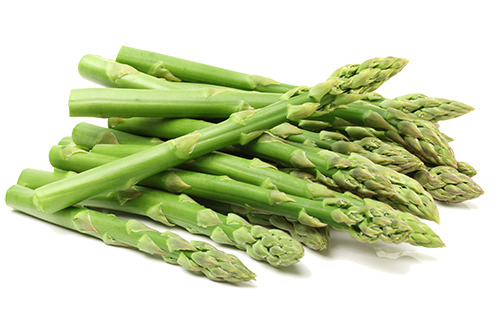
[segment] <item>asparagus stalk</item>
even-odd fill
[[[355,153],[363,156],[375,163],[391,168],[391,169],[404,174],[416,171],[424,166],[421,160],[400,146],[387,144],[375,137],[368,137],[355,141],[351,141],[345,136],[339,132],[322,131],[318,133],[301,129],[289,123],[283,123],[270,130],[270,133],[292,142],[297,142],[314,146],[347,155]]]
[[[413,178],[426,188],[433,197],[437,200],[450,203],[457,203],[476,198],[483,194],[484,192],[481,187],[468,176],[451,167],[443,166],[439,166],[426,169],[422,169],[412,174]]]
[[[85,200],[81,204],[88,207],[96,207],[146,216],[157,221],[169,226],[177,225],[186,229],[190,232],[207,236],[217,243],[231,245],[245,251],[252,257],[260,261],[264,261],[276,267],[286,267],[298,262],[304,254],[302,245],[281,230],[273,229],[269,230],[263,227],[250,224],[236,214],[223,215],[215,212],[197,203],[187,195],[183,194],[175,195],[162,191],[140,186],[136,186],[126,191],[118,191]],[[68,176],[77,173],[68,174],[61,171],[50,172],[30,169],[25,169],[19,177],[18,184],[33,188],[37,188],[46,184],[63,179]]]
[[[166,142],[156,146],[147,151],[133,155],[85,172],[62,181],[43,186],[35,190],[33,199],[38,209],[45,212],[52,213],[99,194],[119,190],[126,190],[142,179],[150,176],[194,158],[230,145],[239,144],[243,145],[256,138],[264,131],[288,120],[298,120],[303,119],[310,115],[323,105],[346,103],[354,98],[340,96],[352,91],[354,87],[365,86],[364,90],[369,93],[390,77],[389,72],[396,72],[396,62],[384,62],[385,59],[376,59],[367,63],[361,71],[351,78],[335,78],[307,89],[301,88],[293,89],[282,96],[280,101],[255,111],[251,110],[234,113],[226,120],[213,126]],[[398,62],[400,67],[404,66],[407,62]]]
[[[433,123],[423,120],[414,118],[396,109],[391,108],[385,109],[369,104],[364,101],[358,101],[338,108],[320,117],[310,117],[313,119],[317,119],[328,122],[334,130],[354,125],[370,127],[383,131],[386,137],[399,144],[400,144],[419,157],[424,163],[437,166],[442,165],[451,166],[457,169],[457,162],[455,159],[454,154],[447,141],[441,134]]]
[[[78,70],[80,75],[84,78],[88,80],[107,87],[116,88],[152,89],[169,90],[181,90],[182,88],[176,84],[169,81],[145,74],[128,65],[119,63],[96,55],[89,54],[83,57],[78,64]]]
[[[431,248],[435,248],[444,247],[445,245],[437,234],[426,224],[420,221],[414,214],[398,210],[395,210],[396,214],[402,219],[411,227],[412,231],[410,238],[408,238],[407,243],[416,246],[421,246]],[[346,192],[335,196],[341,200],[346,200],[355,205],[360,205],[363,199],[349,192]],[[315,177],[309,173],[294,169],[288,169],[290,174],[308,181],[314,181]]]
[[[286,93],[297,86],[280,83],[270,78],[256,75],[250,75],[217,67],[186,60],[158,53],[122,46],[115,61],[130,65],[142,72],[155,76],[168,79],[170,74],[183,81],[213,84],[245,90],[252,90],[264,92]],[[371,59],[359,64],[350,64],[342,67],[335,71],[329,79],[341,78],[350,81],[341,88],[349,87],[351,96],[344,95],[340,98],[360,99],[351,95],[357,95],[372,91],[370,86],[377,88],[385,81],[395,75],[404,68],[408,61],[400,58],[389,57],[384,59],[377,58]],[[372,71],[373,67],[380,69],[375,75],[362,75]]]
[[[227,120],[213,126],[155,146],[147,151],[130,156],[88,171],[82,174],[38,188],[34,192],[34,201],[39,209],[44,212],[52,213],[94,196],[104,193],[119,190],[126,190],[140,180],[182,163],[188,160],[233,144],[245,144],[260,135],[263,131],[283,122],[287,119],[300,119],[310,114],[320,105],[316,101],[312,105],[311,101],[324,100],[328,102],[334,99],[330,92],[332,86],[340,81],[331,81],[319,85],[304,94],[288,98],[256,111],[244,111],[234,114]]]
[[[240,91],[225,89],[204,88],[193,90],[164,90],[142,89],[96,88],[89,88],[85,89],[73,89],[70,94],[69,107],[70,117],[112,117],[116,116],[123,117],[157,117],[176,118],[180,117],[203,118],[227,118],[233,113],[241,111],[261,108],[280,100],[281,94]]]
[[[163,143],[163,140],[153,137],[149,137],[139,136],[116,130],[106,128],[84,122],[79,122],[73,129],[72,135],[62,140],[59,144],[66,145],[71,142],[78,146],[82,147],[86,149],[90,149],[97,144],[122,144],[145,145],[151,145]]]
[[[307,247],[313,250],[326,250],[330,240],[330,228],[326,227],[312,227],[304,225],[296,221],[288,219],[282,216],[257,213],[253,213],[246,207],[236,205],[219,201],[201,198],[195,198],[197,202],[213,209],[218,212],[229,214],[233,213],[246,218],[250,223],[270,227],[274,227],[288,232],[292,237],[294,239],[302,243]]]
[[[390,206],[367,199],[363,200],[364,205],[360,207],[353,206],[347,201],[339,201],[335,198],[326,198],[321,201],[312,200],[288,195],[277,190],[271,190],[230,179],[226,176],[217,176],[182,170],[171,169],[157,174],[140,181],[141,185],[176,193],[184,193],[190,196],[219,200],[245,206],[256,212],[280,215],[311,227],[324,227],[329,225],[336,229],[348,231],[353,238],[363,242],[374,242],[380,240],[387,242],[396,243],[404,242],[411,232],[407,224],[401,221]],[[54,146],[51,150],[50,155],[51,164],[56,168],[80,172],[84,172],[66,179],[82,175],[91,168],[109,162],[114,162],[115,157],[92,153],[73,147]],[[153,147],[144,151],[150,151]]]
[[[318,197],[335,197],[349,201],[353,195],[348,192],[342,194],[331,190],[320,188],[316,184],[277,170],[271,166],[257,159],[252,161],[221,153],[214,153],[196,159],[180,166],[185,169],[218,175],[227,175],[234,179],[259,186],[264,186],[271,189],[275,188],[288,194],[311,199]],[[92,152],[121,157],[143,150],[146,146],[120,145],[95,145]],[[251,221],[259,219],[271,220],[274,226],[279,227],[287,222],[277,216],[271,217],[256,213],[251,213],[248,209],[225,204],[223,212],[237,212],[255,218]],[[421,245],[426,247],[430,244],[427,239],[419,240],[415,237],[425,234],[438,238],[432,241],[434,247],[438,247],[439,238],[428,226],[415,226],[417,235],[412,236],[416,238],[410,240],[413,245]],[[422,193],[422,188],[407,176],[403,175],[404,184],[399,188],[412,200],[416,195],[415,189],[418,193]],[[416,206],[431,207],[431,205],[423,206],[431,196],[424,197],[420,200],[413,200],[413,203],[403,206],[399,203],[394,204],[397,209],[404,211],[409,211],[406,207],[412,208]],[[411,218],[406,214],[401,214],[397,215],[405,218],[413,223],[424,225],[415,218]],[[312,227],[306,231],[302,225],[302,233],[323,232]],[[311,248],[316,249],[318,240],[303,240],[310,243]],[[440,221],[436,213],[428,214],[435,221]],[[419,208],[410,214],[423,215]],[[423,232],[421,227],[425,227],[427,231]],[[324,242],[328,242],[325,237]]]
[[[34,191],[26,187],[14,184],[6,193],[6,202],[10,207],[43,220],[89,235],[99,238],[107,244],[121,246],[132,247],[149,254],[161,256],[167,263],[180,265],[187,270],[202,273],[207,277],[216,281],[237,282],[255,279],[255,274],[245,267],[237,257],[219,250],[207,243],[199,241],[188,242],[172,232],[168,231],[160,233],[135,220],[126,221],[109,214],[105,214],[82,207],[70,207],[51,214],[39,211],[32,202]]]
[[[302,169],[317,176],[321,182],[338,191],[350,191],[363,197],[374,197],[378,200],[385,202],[396,208],[439,223],[439,215],[433,198],[420,184],[410,177],[379,165],[374,164],[354,153],[348,156],[304,145],[298,145],[291,142],[285,142],[278,138],[264,133],[259,139],[239,148],[249,155],[256,156],[265,160],[281,163],[283,165]],[[109,119],[109,126],[127,131],[144,135],[153,135],[162,138],[183,134],[210,125],[210,123],[199,121],[190,123],[186,120],[155,120],[150,123],[147,119],[135,118],[131,119]]]
[[[390,180],[395,191],[396,196],[388,197],[381,197],[375,194],[375,198],[386,203],[399,210],[411,213],[421,218],[427,219],[439,223],[439,213],[431,195],[415,180],[404,174],[399,173],[372,162],[367,159],[357,158],[361,162],[365,162],[368,167],[377,170]],[[290,145],[299,148],[305,152],[308,157],[315,154],[318,155],[325,154],[325,150],[318,148],[298,143],[290,142]],[[339,153],[332,155],[334,158],[343,157]],[[321,173],[326,173],[323,169]],[[326,157],[330,157],[327,153]],[[352,156],[357,154],[352,154]]]
[[[434,122],[451,119],[461,116],[474,110],[474,108],[470,106],[460,102],[442,98],[431,97],[418,93],[409,94],[391,99],[384,98],[382,95],[375,93],[369,93],[364,96],[363,100],[383,108],[395,108],[416,118]]]
[[[328,160],[317,155],[307,155],[301,150],[286,144],[281,140],[276,137],[272,138],[270,134],[262,136],[247,147],[237,147],[249,154],[254,155],[274,162],[285,163],[289,166],[307,168],[311,171],[323,177],[323,181],[332,187],[339,188],[339,190],[352,190],[363,196],[371,197],[377,194],[381,197],[386,197],[393,196],[395,193],[390,182],[382,175],[378,171],[366,166],[355,160],[356,156],[350,158],[339,158],[336,164],[330,164]],[[133,118],[128,120],[114,119],[110,119],[108,125],[113,128],[142,134],[150,135],[154,132],[159,137],[165,139],[175,135],[181,135],[203,127],[207,127],[212,124],[205,122],[196,122],[190,123],[187,119],[179,120],[155,120],[153,125],[141,131],[141,128],[148,124],[148,120],[144,119]]]

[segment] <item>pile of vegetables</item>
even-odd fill
[[[255,279],[256,275],[235,256],[217,249],[209,242],[185,240],[171,231],[159,232],[133,219],[118,218],[121,212],[150,218],[165,225],[182,227],[192,233],[204,235],[217,244],[225,244],[244,250],[251,257],[276,267],[287,267],[301,260],[306,249],[322,250],[327,248],[331,235],[338,231],[347,231],[354,240],[369,243],[380,241],[393,244],[408,244],[430,248],[444,247],[442,240],[423,220],[440,222],[436,201],[455,203],[479,197],[484,191],[471,179],[477,173],[472,166],[456,159],[449,144],[450,138],[440,132],[437,122],[461,116],[474,109],[460,102],[414,94],[389,99],[375,92],[377,88],[401,71],[409,61],[393,57],[371,59],[359,64],[350,64],[339,68],[325,81],[311,87],[284,84],[266,77],[246,74],[124,46],[114,61],[95,55],[84,55],[79,64],[79,72],[82,77],[105,87],[71,90],[69,102],[70,116],[108,118],[108,128],[83,122],[76,125],[70,137],[65,137],[50,149],[49,160],[55,171],[26,169],[20,174],[18,182],[7,190],[6,203],[13,208],[44,220],[99,238],[107,244],[133,247],[191,271],[199,272],[216,281],[238,282]]]

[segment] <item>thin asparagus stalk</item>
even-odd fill
[[[322,131],[318,133],[302,129],[288,123],[284,123],[271,129],[270,133],[292,142],[296,142],[316,146],[320,148],[347,155],[355,153],[363,156],[375,163],[388,167],[403,174],[413,172],[423,167],[423,162],[418,158],[400,146],[387,144],[375,137],[368,137],[355,141],[351,141],[345,136],[338,132]]]
[[[171,169],[157,174],[140,181],[141,185],[176,193],[184,193],[190,196],[213,199],[245,206],[256,212],[280,215],[311,227],[324,227],[329,225],[337,229],[348,231],[353,238],[363,242],[374,242],[380,240],[387,242],[396,243],[404,242],[411,232],[407,224],[401,221],[390,206],[367,199],[363,199],[364,205],[360,207],[354,207],[347,201],[339,201],[335,198],[326,198],[321,201],[312,200],[288,195],[279,191],[256,186],[230,179],[226,176],[217,176],[182,170]],[[81,175],[91,168],[109,162],[114,162],[114,157],[88,152],[71,146],[67,147],[54,146],[49,155],[51,164],[56,168],[80,172],[85,170]],[[65,179],[67,180],[80,175],[76,175]],[[150,151],[153,147],[144,151]]]
[[[217,281],[237,282],[255,279],[255,274],[245,267],[237,257],[219,250],[207,243],[199,241],[188,242],[174,233],[167,231],[160,233],[137,221],[131,219],[127,221],[109,214],[105,214],[82,207],[70,207],[51,214],[39,211],[32,202],[34,190],[18,185],[14,185],[6,192],[6,202],[10,207],[43,220],[89,235],[99,238],[107,244],[121,246],[132,247],[149,254],[161,256],[167,263],[180,265],[188,271],[200,272],[210,279]]]
[[[422,169],[412,174],[412,177],[428,190],[435,200],[451,203],[457,203],[476,198],[483,194],[484,192],[481,187],[468,176],[451,167],[443,166],[439,166],[426,169]]]
[[[78,64],[78,70],[80,75],[85,79],[106,87],[117,88],[151,89],[170,90],[178,90],[185,89],[172,82],[143,73],[128,65],[119,63],[96,55],[89,54],[83,57]]]
[[[383,108],[394,108],[418,118],[432,122],[436,122],[455,118],[461,116],[474,110],[474,108],[470,106],[460,102],[442,98],[431,97],[418,93],[409,94],[391,99],[384,98],[382,95],[375,93],[369,93],[364,96],[363,100]]]
[[[428,121],[414,118],[396,109],[391,108],[385,109],[370,104],[364,101],[358,101],[338,108],[326,114],[319,117],[309,117],[312,119],[318,119],[324,122],[328,122],[333,130],[342,130],[346,127],[353,126],[364,126],[383,131],[385,136],[389,139],[401,145],[417,156],[426,164],[435,166],[444,165],[457,168],[457,162],[455,159],[454,154],[447,141],[441,134],[435,125]]]
[[[274,227],[288,232],[292,237],[294,239],[302,243],[307,247],[313,250],[326,250],[330,240],[330,228],[326,227],[312,227],[304,225],[293,220],[290,220],[282,216],[265,214],[253,213],[246,207],[236,205],[219,201],[201,198],[195,198],[197,202],[213,209],[218,212],[229,214],[233,213],[246,218],[250,223],[270,227]]]
[[[88,88],[84,89],[73,89],[70,94],[69,107],[70,117],[95,117],[104,118],[117,116],[122,117],[157,117],[176,118],[180,117],[203,118],[227,118],[233,113],[241,111],[261,108],[280,100],[281,94],[238,91],[227,89],[221,89],[205,88],[193,90],[164,90],[142,89],[98,88]]]
[[[96,207],[145,216],[169,226],[180,226],[195,234],[202,234],[209,237],[217,243],[231,245],[245,251],[252,257],[260,261],[264,261],[276,267],[285,267],[296,263],[303,257],[304,251],[301,244],[293,239],[283,231],[275,229],[269,230],[263,227],[252,225],[237,215],[233,214],[224,215],[215,212],[197,203],[187,195],[183,194],[175,195],[162,191],[140,186],[136,186],[126,191],[117,191],[85,200],[81,204],[88,207]],[[19,177],[18,184],[34,189],[77,173],[68,174],[61,171],[52,172],[29,169],[25,169]]]
[[[130,65],[142,72],[155,76],[169,79],[169,75],[173,75],[179,80],[191,82],[205,83],[231,87],[244,90],[252,90],[264,92],[286,93],[297,86],[280,83],[270,78],[256,75],[250,75],[217,67],[186,60],[158,53],[123,46],[116,57],[116,61]],[[371,91],[369,86],[379,87],[383,82],[395,75],[404,68],[408,61],[400,58],[389,57],[384,59],[377,58],[368,60],[360,64],[351,64],[341,67],[332,74],[330,79],[340,78],[350,80],[343,87],[349,86],[350,94],[361,94]],[[370,71],[374,68],[380,69],[376,76],[368,75],[359,75]]]

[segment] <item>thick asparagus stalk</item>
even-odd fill
[[[376,93],[368,93],[363,98],[365,101],[383,108],[394,108],[418,118],[432,122],[436,122],[455,118],[461,116],[474,110],[474,108],[470,106],[460,102],[442,98],[430,97],[417,93],[409,94],[392,99],[388,99]]]
[[[215,212],[197,203],[185,194],[175,195],[162,191],[140,186],[136,186],[126,191],[118,191],[85,200],[81,204],[85,206],[103,208],[145,216],[169,226],[177,225],[184,228],[193,233],[206,235],[216,242],[222,244],[229,244],[247,252],[252,257],[260,261],[264,261],[276,267],[286,267],[298,262],[304,254],[302,245],[293,239],[283,231],[274,229],[269,230],[260,226],[251,225],[239,216],[234,214],[223,215]],[[59,171],[51,172],[29,169],[25,169],[19,177],[18,184],[32,188],[37,188],[46,184],[66,178],[69,174]]]
[[[269,78],[256,75],[250,75],[173,57],[153,52],[123,46],[117,56],[116,61],[130,65],[142,72],[159,77],[169,78],[163,73],[171,74],[183,81],[206,83],[231,87],[244,90],[254,90],[264,92],[284,93],[296,87],[292,85],[283,84]],[[408,61],[400,58],[389,57],[384,59],[377,58],[368,60],[360,64],[350,64],[337,69],[329,79],[342,78],[350,81],[342,86],[350,89],[349,93],[358,95],[371,91],[370,85],[377,88],[385,81],[395,75],[404,68]],[[373,67],[379,69],[376,75],[361,75],[372,71]],[[347,96],[353,100],[354,97]],[[342,98],[347,97],[343,94]]]
[[[169,170],[149,177],[141,181],[141,185],[176,193],[182,192],[191,196],[219,200],[245,206],[257,212],[280,215],[299,222],[307,226],[322,227],[329,225],[337,229],[348,231],[353,238],[363,242],[374,242],[380,240],[387,242],[396,243],[404,242],[411,232],[407,224],[401,221],[390,206],[367,199],[363,199],[364,205],[360,207],[353,206],[347,201],[339,201],[335,198],[325,198],[322,202],[288,195],[277,190],[272,190],[232,180],[225,176],[217,176],[181,170]],[[74,147],[53,146],[50,153],[50,160],[52,165],[57,168],[76,171],[86,171],[90,168],[112,161],[116,158],[95,153],[90,153]],[[76,175],[65,179],[67,180],[80,175]],[[150,151],[153,147],[144,151]]]
[[[375,163],[388,167],[403,174],[413,172],[423,167],[423,162],[418,158],[400,146],[387,144],[375,137],[368,137],[355,141],[351,141],[345,136],[338,132],[322,131],[318,133],[302,129],[288,123],[284,123],[269,130],[272,134],[291,141],[316,146],[320,148],[347,155],[355,153],[363,156]]]
[[[426,169],[422,169],[412,174],[412,177],[418,181],[421,185],[425,187],[428,191],[436,200],[452,203],[457,203],[476,198],[483,194],[484,192],[481,187],[468,176],[451,167],[443,166],[439,166]]]
[[[174,233],[167,231],[160,233],[137,221],[133,220],[126,221],[109,214],[105,214],[82,207],[70,207],[51,214],[39,211],[32,202],[34,190],[18,185],[14,185],[7,191],[6,198],[7,205],[15,209],[43,220],[89,235],[99,238],[107,244],[120,246],[133,247],[143,252],[154,255],[160,255],[167,263],[180,265],[187,270],[202,273],[212,280],[218,281],[237,282],[255,279],[255,274],[245,267],[237,257],[219,250],[207,243],[199,241],[188,242]]]
[[[70,94],[69,107],[70,117],[112,117],[116,116],[123,117],[157,117],[176,118],[180,117],[203,118],[227,118],[233,113],[245,110],[261,108],[280,100],[281,94],[240,91],[235,91],[228,89],[221,89],[205,88],[193,90],[164,90],[142,89],[96,88],[89,88],[85,89],[73,89]]]
[[[363,101],[357,101],[357,102],[338,108],[329,113],[313,119],[319,119],[323,122],[328,122],[333,130],[340,130],[345,132],[351,137],[360,139],[366,137],[377,137],[383,140],[387,139],[395,142],[401,145],[417,156],[426,164],[435,166],[444,165],[456,168],[458,166],[452,150],[449,146],[447,141],[441,134],[434,124],[428,121],[414,118],[396,109],[391,108],[385,109],[369,104]],[[350,126],[363,126],[375,129],[382,133],[383,139],[375,133],[364,130],[357,133],[350,133],[355,129]]]

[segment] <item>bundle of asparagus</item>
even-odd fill
[[[284,84],[266,77],[241,73],[138,49],[122,47],[115,61],[92,55],[84,56],[78,66],[80,76],[108,88],[75,89],[71,91],[69,102],[70,116],[108,118],[108,128],[85,123],[76,124],[72,134],[50,148],[49,159],[54,172],[27,169],[22,172],[17,183],[7,191],[6,201],[9,206],[44,220],[100,238],[107,244],[134,247],[144,252],[161,256],[166,261],[203,274],[216,281],[237,282],[255,279],[255,275],[237,258],[201,241],[188,242],[170,231],[160,233],[134,220],[125,220],[102,212],[108,210],[147,217],[164,225],[181,227],[195,234],[204,235],[216,243],[242,249],[253,258],[276,267],[287,267],[299,262],[305,252],[304,247],[317,250],[327,249],[333,231],[347,231],[354,240],[369,243],[380,241],[392,244],[408,244],[431,248],[444,247],[442,240],[422,219],[440,223],[440,218],[435,201],[458,202],[475,198],[484,192],[471,178],[477,172],[469,164],[456,161],[449,144],[450,138],[440,132],[434,122],[461,116],[473,108],[459,102],[416,94],[387,99],[373,91],[402,70],[408,61],[394,57],[370,59],[360,64],[350,64],[337,69],[327,80],[312,87]]]

